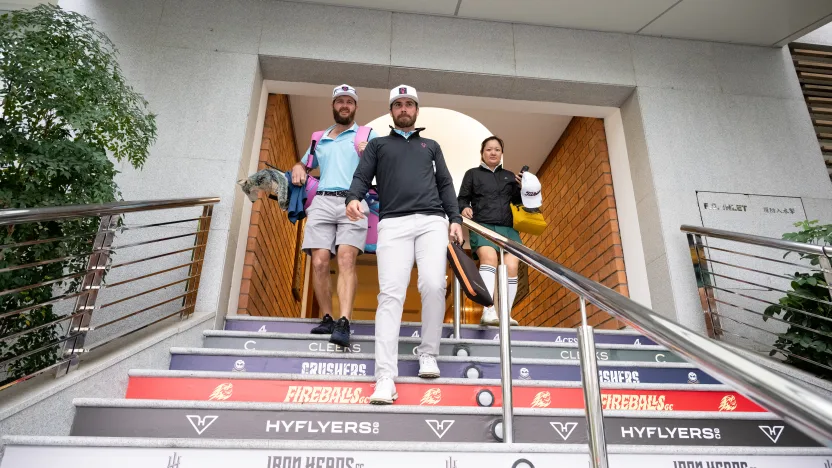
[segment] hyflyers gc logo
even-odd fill
[[[784,426],[766,426],[760,425],[759,427],[762,431],[773,443],[777,443],[784,430]]]
[[[558,435],[565,441],[569,438],[574,430],[578,424],[577,422],[570,422],[566,423],[560,422],[549,422]]]
[[[190,423],[199,436],[206,431],[219,417],[215,415],[211,415],[203,417],[196,415],[186,415],[186,417]]]
[[[441,440],[455,422],[455,420],[445,420],[441,421],[435,420],[425,420],[425,421],[437,436]]]

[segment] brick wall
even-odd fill
[[[248,236],[238,310],[238,314],[269,316],[299,317],[301,303],[292,294],[292,277],[294,269],[298,224],[292,224],[274,200],[259,200],[254,203]],[[269,95],[265,121],[258,170],[266,167],[265,162],[287,171],[297,160],[288,95]]]
[[[603,120],[599,119],[574,117],[537,174],[541,182],[544,203],[542,209],[549,226],[540,237],[521,234],[524,244],[570,269],[628,296],[627,282]],[[513,315],[523,326],[540,326],[573,327],[580,323],[580,309],[577,296],[531,268],[529,272],[529,294],[514,306]],[[603,329],[619,329],[624,325],[593,306],[587,309],[589,324]]]

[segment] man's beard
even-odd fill
[[[396,116],[394,120],[396,127],[401,128],[407,128],[411,126],[415,125],[416,118],[410,116],[406,114],[401,114]]]
[[[340,125],[348,125],[354,121],[355,111],[351,112],[348,116],[345,117],[341,115],[340,111],[333,108],[333,117],[335,122]]]

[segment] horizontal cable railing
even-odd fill
[[[832,403],[824,395],[800,385],[781,374],[761,365],[708,337],[699,334],[602,285],[572,271],[532,250],[470,220],[464,219],[465,226],[493,242],[503,251],[514,255],[543,274],[580,296],[583,316],[585,300],[628,324],[658,343],[667,347],[755,401],[828,447],[832,447]],[[585,318],[579,334],[579,348],[594,351],[580,353],[588,422],[590,430],[590,446],[594,467],[607,466],[606,461],[597,373],[591,374],[595,354],[591,328],[586,326]],[[510,336],[507,324],[508,310],[500,303],[501,347],[510,347]],[[504,407],[504,419],[511,419],[511,399]],[[511,385],[511,375],[503,371],[503,387]],[[503,368],[511,355],[501,353]],[[822,253],[824,249],[811,249]]]
[[[711,336],[752,351],[766,353],[802,370],[815,374],[822,378],[832,379],[832,275],[832,246],[805,243],[702,227],[685,225],[680,228],[687,235],[707,328]]]
[[[0,210],[0,390],[53,370],[59,377],[77,368],[83,354],[115,340],[174,317],[185,319],[194,313],[214,206],[220,198],[197,198],[109,203],[105,204]]]

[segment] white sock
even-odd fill
[[[488,265],[481,265],[479,268],[479,272],[485,283],[487,289],[492,298],[494,298],[494,294],[496,273],[496,268],[492,266]]]
[[[508,277],[508,298],[509,310],[511,310],[517,293],[518,279],[517,277]]]

